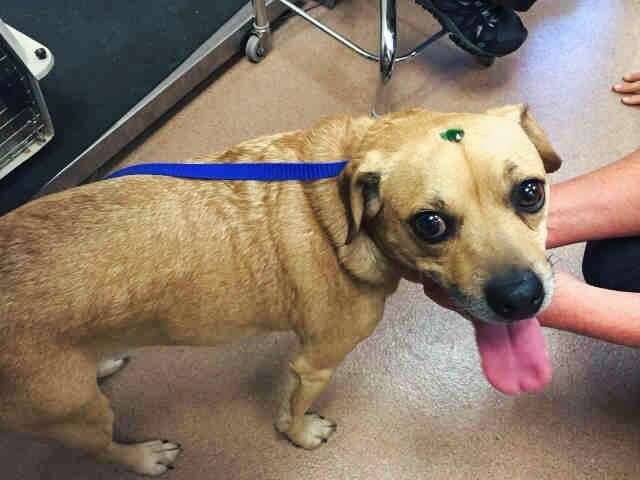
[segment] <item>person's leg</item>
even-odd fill
[[[519,11],[528,11],[531,7],[537,0],[494,0],[493,3],[500,6],[514,10]]]
[[[587,242],[582,268],[584,277],[587,283],[602,288],[613,290],[632,292],[640,292],[640,237],[628,237]]]

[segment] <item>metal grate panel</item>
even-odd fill
[[[20,59],[10,47],[9,43],[0,34],[0,178],[31,156],[45,144],[51,136],[52,132],[49,122],[49,118],[37,82]]]

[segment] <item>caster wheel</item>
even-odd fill
[[[251,35],[248,40],[246,45],[245,52],[246,56],[251,62],[258,63],[262,61],[265,57],[266,53],[262,45],[259,37],[255,35]]]
[[[495,57],[487,56],[475,56],[476,60],[478,64],[484,67],[489,67],[493,65],[495,61]]]

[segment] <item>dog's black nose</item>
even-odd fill
[[[543,284],[537,275],[529,269],[515,269],[507,273],[490,279],[485,286],[485,293],[487,301],[491,309],[506,320],[513,321],[529,318],[535,315],[539,310],[543,302],[545,294]]]

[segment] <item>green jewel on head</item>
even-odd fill
[[[464,131],[461,129],[454,128],[452,129],[448,129],[440,134],[443,139],[447,141],[457,143],[461,142],[464,136]]]

